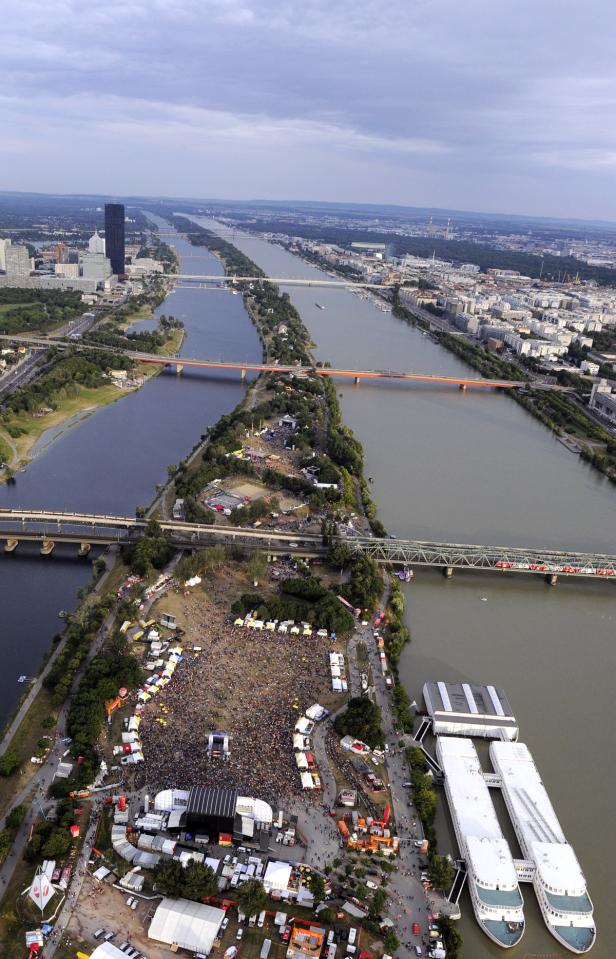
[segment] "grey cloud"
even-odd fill
[[[5,187],[143,191],[136,182],[147,164],[148,189],[163,193],[280,195],[450,205],[535,212],[616,216],[616,209],[604,210],[606,184],[616,156],[616,73],[611,46],[615,15],[609,0],[594,0],[575,10],[555,0],[389,0],[137,0],[53,0],[5,0],[0,115],[8,147]],[[46,184],[22,181],[29,164],[20,162],[15,146],[27,141],[40,154],[66,160],[45,166]],[[109,167],[110,143],[123,145],[131,161],[125,168]],[[186,187],[182,192],[168,183],[171,159]],[[80,136],[90,145],[90,161],[84,169]],[[177,152],[177,136],[183,137],[184,151]]]

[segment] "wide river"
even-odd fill
[[[616,776],[610,757],[615,725],[616,598],[611,585],[561,582],[551,589],[537,579],[459,573],[449,582],[436,572],[420,572],[406,591],[408,624],[414,637],[401,663],[402,680],[418,703],[426,679],[469,679],[504,686],[512,703],[525,741],[532,750],[564,828],[581,861],[596,908],[598,940],[592,955],[607,959],[616,936],[609,863],[616,861],[616,836],[611,813]],[[455,542],[574,547],[612,552],[616,536],[616,497],[610,486],[557,442],[547,430],[504,395],[394,383],[339,384],[344,417],[364,445],[366,466],[384,523],[395,535]],[[156,484],[165,480],[167,464],[181,460],[208,425],[236,405],[244,390],[236,377],[164,373],[138,391],[67,430],[18,476],[15,488],[0,487],[0,505],[129,512],[151,500]],[[315,340],[317,357],[340,365],[453,373],[467,369],[428,337],[348,291],[289,287],[289,293]],[[15,557],[0,556],[0,584],[5,668],[0,683],[4,713],[9,713],[18,696],[17,674],[33,671],[58,624],[57,611],[75,605],[75,589],[87,581],[90,565],[56,555],[49,562],[27,558],[21,545]],[[183,355],[249,360],[260,358],[260,345],[238,297],[222,291],[176,290],[157,312],[172,313],[187,324]],[[235,243],[270,275],[312,278],[323,274],[265,239],[238,236]],[[509,952],[514,958],[565,955],[544,928],[531,887],[525,886],[527,929],[521,946]],[[477,929],[466,892],[462,900],[465,959],[483,959],[503,954]],[[182,273],[212,273],[221,270],[215,258],[180,239],[171,240],[182,257]],[[440,850],[456,852],[446,813],[439,812]],[[500,809],[506,835],[512,834]]]
[[[551,588],[538,578],[462,573],[447,582],[439,572],[420,572],[406,589],[407,621],[413,639],[401,662],[401,678],[419,704],[423,683],[429,679],[477,681],[505,687],[520,725],[520,737],[531,749],[567,836],[578,854],[594,903],[599,936],[592,956],[612,957],[616,940],[615,883],[610,864],[616,862],[616,833],[613,814],[616,770],[611,760],[616,724],[616,595],[613,584],[563,581]],[[344,419],[364,445],[366,468],[383,523],[396,536],[450,542],[564,547],[613,552],[616,541],[616,490],[566,449],[543,426],[504,394],[371,381],[354,385],[341,380],[339,388]],[[467,367],[425,335],[348,291],[307,287],[286,287],[316,343],[316,357],[342,367],[409,370],[448,374],[468,372]],[[323,273],[265,239],[236,235],[235,244],[271,276],[315,278]],[[566,954],[545,928],[531,886],[523,886],[527,928],[520,946],[509,952],[514,958]],[[467,892],[461,900],[466,959],[483,959],[503,954],[476,926]],[[447,813],[439,812],[440,849],[458,854]],[[504,831],[519,854],[501,803],[497,803]]]
[[[95,412],[65,431],[19,474],[15,486],[0,485],[0,508],[42,508],[133,515],[137,506],[150,504],[158,484],[166,481],[168,464],[177,463],[188,453],[205,430],[237,405],[245,390],[238,375],[215,372],[214,376],[193,369],[178,376],[169,370],[153,377],[140,389]],[[23,689],[16,681],[20,674],[33,674],[54,633],[62,626],[57,612],[77,605],[77,589],[91,578],[91,563],[76,560],[76,547],[57,547],[52,558],[40,560],[34,546],[20,545],[15,553],[8,556],[0,549],[0,602],[4,667],[0,675],[0,724],[8,717]],[[261,347],[255,330],[244,309],[241,297],[222,290],[205,291],[180,289],[173,292],[155,313],[171,314],[185,323],[186,333],[181,355],[261,361]],[[182,273],[223,273],[220,262],[206,250],[193,248],[185,239],[165,236],[182,258]],[[166,222],[153,217],[168,233]]]

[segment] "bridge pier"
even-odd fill
[[[176,375],[179,375],[183,373],[184,368],[183,364],[179,363],[176,363]]]
[[[5,553],[13,553],[16,549],[18,545],[18,540],[13,538],[6,540],[4,548]]]
[[[359,385],[360,381],[360,377],[359,376],[355,376],[354,379],[354,383],[355,385]]]
[[[78,556],[81,557],[87,557],[91,550],[91,544],[87,542],[82,542],[79,549]]]
[[[247,372],[245,368],[242,368],[240,373],[242,382],[246,380]]]
[[[466,391],[467,387],[468,386],[464,383],[460,383],[459,386],[459,390],[462,391]]]
[[[546,575],[545,579],[548,584],[548,585],[553,586],[557,585],[557,583],[558,579],[557,574],[553,573]]]
[[[445,567],[444,567],[443,571],[444,577],[448,579],[452,578],[453,574],[453,567],[449,566]]]
[[[55,547],[55,542],[51,540],[45,539],[41,542],[40,554],[43,556],[47,556],[51,555]]]

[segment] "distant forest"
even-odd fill
[[[543,280],[572,280],[578,273],[580,280],[593,280],[601,285],[616,285],[616,270],[604,267],[590,266],[573,257],[541,256],[521,252],[501,250],[488,245],[469,242],[426,237],[407,237],[399,234],[298,223],[291,223],[287,221],[261,219],[242,223],[242,228],[253,231],[279,233],[330,243],[349,249],[352,242],[383,243],[389,244],[397,256],[408,254],[429,258],[434,255],[440,259],[457,263],[475,263],[484,272],[491,268],[514,270],[533,278],[539,278],[541,273]]]

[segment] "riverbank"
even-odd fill
[[[4,449],[7,468],[0,473],[0,483],[12,480],[15,473],[22,469],[69,428],[73,427],[99,409],[122,398],[140,388],[146,380],[159,374],[163,368],[143,363],[135,365],[131,371],[132,377],[140,381],[134,385],[126,387],[110,382],[92,387],[74,383],[61,388],[51,401],[53,406],[46,406],[35,412],[24,409],[18,412],[8,411],[3,414],[0,429],[0,459]],[[171,355],[179,352],[184,338],[184,329],[178,328],[171,331],[160,351]]]
[[[405,322],[428,332],[438,344],[461,359],[466,364],[488,378],[528,380],[528,387],[523,390],[506,391],[508,396],[550,430],[563,444],[569,452],[579,456],[616,485],[616,437],[586,412],[583,397],[576,395],[571,396],[559,392],[532,389],[532,372],[512,362],[503,359],[479,345],[468,341],[461,336],[432,328],[421,318],[401,304],[396,290],[392,300],[378,291],[373,291],[372,295],[392,305],[392,314]],[[351,283],[360,279],[356,274],[341,269],[318,255],[308,255],[307,251],[293,249],[293,255],[305,262]],[[287,251],[290,246],[279,239],[272,242]],[[584,383],[579,377],[575,385]]]

